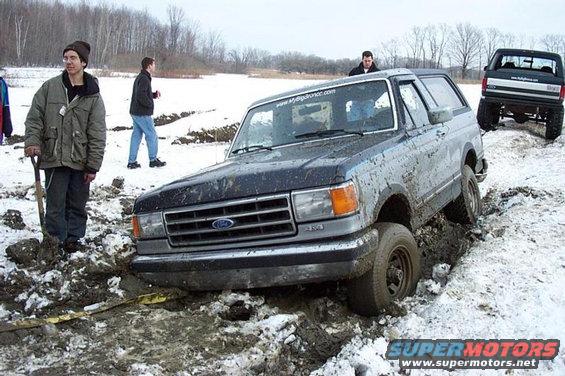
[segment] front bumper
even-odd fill
[[[372,264],[371,251],[377,248],[378,236],[377,230],[373,229],[348,236],[335,239],[306,243],[290,244],[267,247],[249,248],[153,255],[135,255],[130,267],[143,279],[156,285],[175,286],[196,290],[211,290],[249,288],[287,285],[343,279],[358,275],[369,269]]]

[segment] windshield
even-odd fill
[[[394,129],[393,111],[386,81],[378,80],[312,92],[268,103],[251,109],[247,114],[232,147],[232,154],[249,151],[262,150],[267,148],[319,138],[356,134]]]

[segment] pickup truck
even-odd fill
[[[155,284],[198,290],[232,289],[287,285],[334,280],[347,280],[350,306],[356,313],[374,315],[395,300],[403,298],[414,291],[420,275],[420,254],[412,233],[441,210],[453,221],[472,225],[480,214],[481,202],[478,181],[485,178],[487,170],[480,131],[473,112],[463,95],[444,71],[395,69],[331,81],[259,100],[249,107],[229,148],[224,162],[141,195],[134,203],[133,227],[137,250],[130,267],[141,277]]]
[[[545,138],[553,140],[561,135],[563,123],[565,88],[563,66],[560,54],[547,52],[513,49],[500,49],[495,52],[488,65],[484,67],[485,73],[482,82],[482,95],[477,114],[478,124],[486,131],[494,129],[502,117],[511,117],[518,123],[524,123],[529,120],[545,123]]]

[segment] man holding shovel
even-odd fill
[[[63,60],[65,68],[62,74],[45,82],[35,95],[25,122],[25,155],[31,157],[39,156],[41,161],[39,167],[45,171],[46,206],[45,225],[47,233],[58,239],[61,248],[68,252],[75,252],[79,246],[78,240],[85,236],[87,216],[85,207],[89,196],[89,187],[101,166],[104,154],[106,134],[105,109],[96,78],[83,70],[88,64],[90,45],[82,41],[75,41],[63,49]]]

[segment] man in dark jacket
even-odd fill
[[[349,72],[349,76],[353,76],[368,73],[377,72],[380,70],[376,66],[373,60],[373,55],[371,51],[364,51],[362,54],[362,60],[360,64]]]
[[[1,76],[0,78],[0,145],[2,145],[4,136],[8,139],[11,135],[13,130],[11,120],[9,103],[8,92],[8,86]]]
[[[82,41],[75,41],[63,49],[64,73],[46,81],[36,93],[25,121],[25,156],[41,156],[40,168],[45,170],[46,205],[45,226],[48,233],[59,239],[62,248],[69,253],[79,249],[78,240],[85,235],[87,218],[86,205],[89,195],[89,188],[101,166],[104,154],[106,137],[105,108],[100,92],[97,79],[83,70],[88,64],[90,45]]]
[[[161,97],[159,91],[152,92],[151,85],[151,76],[155,71],[156,68],[155,59],[148,57],[144,57],[141,63],[142,69],[134,82],[130,107],[130,114],[133,120],[133,130],[130,143],[130,148],[127,168],[132,169],[141,167],[137,160],[138,151],[142,136],[145,135],[149,157],[149,167],[161,167],[166,165],[166,162],[161,161],[157,158],[158,146],[158,139],[152,117],[154,109],[154,99]]]

